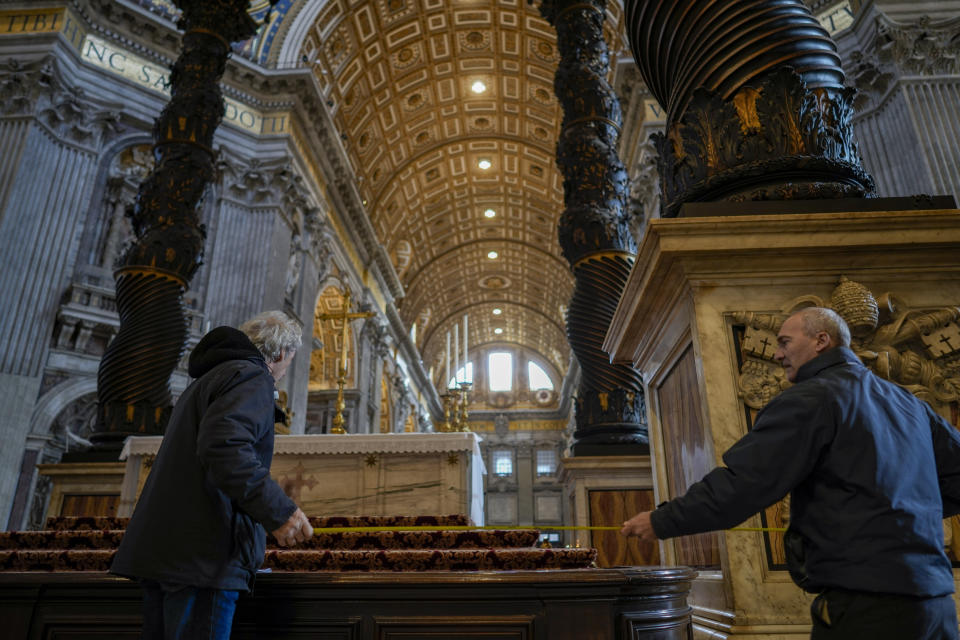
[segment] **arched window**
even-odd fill
[[[512,353],[508,352],[491,352],[488,356],[488,382],[490,391],[501,392],[511,390],[513,374],[512,369]]]
[[[540,365],[530,360],[528,363],[528,376],[529,388],[532,390],[538,390],[543,389],[550,390],[554,390],[554,385],[548,374]]]

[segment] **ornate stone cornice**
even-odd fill
[[[354,244],[362,261],[376,273],[384,289],[395,299],[403,298],[403,288],[386,251],[378,239],[365,209],[364,203],[355,183],[355,174],[339,141],[332,119],[323,101],[315,82],[291,81],[289,85],[297,90],[296,96],[309,129],[309,135],[314,136],[319,145],[313,145],[316,150],[315,158],[330,179],[330,195],[337,204],[337,210],[343,212],[348,232],[353,236]]]
[[[898,23],[881,14],[876,17],[877,33],[875,39],[875,48],[881,61],[894,63],[903,73],[927,76],[940,75],[951,75],[960,73],[960,18],[937,22],[933,22],[926,15],[913,24]]]
[[[6,96],[0,104],[0,115],[35,116],[57,140],[79,145],[91,150],[96,150],[125,130],[120,117],[121,105],[104,105],[90,99],[83,89],[66,84],[59,74],[56,59],[50,56],[40,62],[27,65],[16,59],[9,59],[0,66],[0,95]]]
[[[182,34],[177,30],[173,20],[146,10],[131,3],[127,0],[72,0],[71,6],[85,22],[85,27],[105,39],[113,42],[125,49],[165,66],[169,66],[176,59],[180,45]]]
[[[376,315],[364,321],[360,334],[368,343],[372,348],[377,357],[386,358],[390,355],[390,348],[389,333],[385,319],[381,315]],[[368,305],[362,305],[362,310],[375,312],[373,308]]]
[[[245,161],[233,160],[221,152],[217,167],[222,177],[223,192],[222,197],[227,198],[247,207],[284,207],[309,208],[309,196],[303,184],[303,178],[296,173],[288,159],[281,158],[265,161],[255,158]]]
[[[323,281],[329,273],[332,261],[335,236],[328,222],[319,209],[312,208],[305,211],[304,226],[307,236],[307,247],[310,254],[317,266],[317,275],[318,281]]]
[[[882,62],[875,52],[863,51],[853,51],[850,56],[850,60],[845,69],[848,77],[858,91],[854,99],[854,108],[859,111],[880,103],[896,77],[890,64]]]

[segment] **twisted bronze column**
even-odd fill
[[[864,196],[873,192],[873,180],[863,171],[852,133],[853,90],[844,87],[844,76],[835,44],[802,0],[625,0],[627,30],[634,56],[648,88],[667,111],[666,135],[657,135],[664,218],[677,215],[684,202],[801,199]]]
[[[565,209],[559,224],[559,242],[575,276],[575,288],[567,314],[567,336],[582,370],[575,406],[574,455],[644,453],[648,451],[644,400],[639,372],[627,365],[613,365],[601,347],[634,260],[637,247],[628,226],[628,176],[616,150],[622,121],[619,101],[606,79],[609,69],[609,55],[602,31],[607,0],[543,0],[540,12],[555,28],[561,58],[555,77],[555,90],[564,112],[556,159],[564,178]]]
[[[127,435],[162,435],[172,406],[169,378],[183,354],[187,331],[182,296],[202,260],[204,231],[196,211],[206,186],[215,176],[213,135],[223,116],[224,105],[219,85],[230,51],[230,43],[254,35],[257,25],[247,13],[250,0],[179,0],[175,3],[183,12],[178,26],[185,31],[181,53],[171,71],[171,99],[154,125],[155,170],[142,183],[131,215],[136,239],[119,260],[115,271],[120,329],[102,359],[98,373],[98,422],[91,439],[99,449],[117,449]]]

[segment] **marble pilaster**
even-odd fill
[[[960,152],[954,143],[960,131],[956,126],[960,113],[960,63],[957,59],[955,44],[960,27],[956,12],[960,6],[957,2],[923,3],[870,2],[859,12],[850,28],[836,36],[849,84],[857,87],[857,114],[854,121],[864,163],[876,180],[878,193],[883,196],[952,195],[960,201]]]
[[[0,398],[6,409],[0,417],[0,431],[6,444],[0,453],[0,523],[5,523],[9,517],[33,407],[41,387],[41,380],[55,323],[57,306],[74,264],[82,226],[75,223],[88,205],[99,152],[104,144],[119,130],[116,114],[105,105],[90,101],[83,93],[63,80],[55,63],[48,61],[30,66],[7,62],[9,74],[0,73],[0,91],[10,97],[0,109],[0,148],[16,150],[0,159],[0,261],[4,276],[0,283],[0,352]]]

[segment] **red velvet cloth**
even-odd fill
[[[316,534],[311,540],[292,548],[283,549],[270,545],[263,566],[274,571],[297,572],[386,571],[390,572],[571,569],[592,567],[596,558],[596,549],[543,549],[535,547],[540,533],[534,529],[517,529],[460,531],[444,529],[444,526],[470,526],[470,520],[462,515],[444,516],[342,516],[309,518],[314,527],[377,527],[430,526],[430,530],[369,532],[355,531]],[[128,518],[94,517],[57,517],[48,520],[48,529],[43,531],[21,531],[0,533],[0,571],[106,571],[124,533]]]

